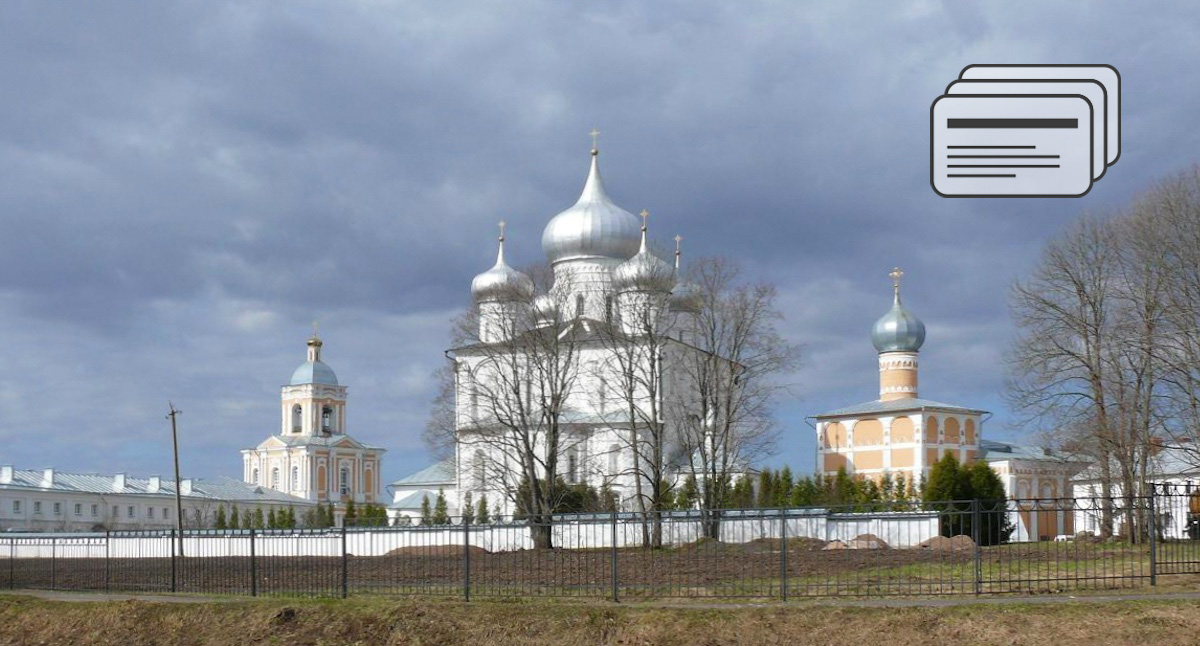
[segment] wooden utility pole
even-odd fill
[[[170,411],[167,417],[171,422],[173,446],[175,478],[176,520],[178,547],[178,554],[181,558],[184,554],[183,549],[183,511],[181,499],[181,488],[176,417],[183,412],[174,408],[173,403],[169,402],[169,407]]]

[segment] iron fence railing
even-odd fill
[[[511,519],[487,524],[286,530],[203,530],[44,534],[0,533],[0,587],[121,592],[168,592],[262,596],[345,596],[367,594],[416,594],[466,598],[556,596],[621,599],[678,597],[779,598],[830,596],[1026,593],[1130,587],[1156,583],[1159,575],[1200,574],[1200,494],[1185,486],[1152,485],[1152,495],[1132,497],[929,502],[878,502],[810,508],[557,515],[544,523]],[[534,534],[547,535],[553,547],[534,549]]]

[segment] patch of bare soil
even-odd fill
[[[917,547],[921,549],[935,551],[973,551],[975,548],[975,543],[970,537],[963,535],[957,535],[952,537],[936,536],[920,543]]]
[[[462,557],[464,552],[463,545],[433,545],[429,546],[409,546],[397,548],[387,552],[385,556],[415,556],[438,557]],[[472,557],[488,554],[488,550],[475,546],[470,546],[468,550]]]

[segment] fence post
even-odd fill
[[[9,567],[10,589],[15,589],[15,552],[16,538],[10,538],[10,552]]]
[[[249,529],[250,545],[250,564],[251,586],[251,597],[257,597],[257,574],[255,548],[255,532],[253,528]]]
[[[1149,508],[1149,551],[1150,583],[1153,587],[1157,585],[1157,520],[1156,487],[1152,482],[1150,485]]]
[[[56,547],[57,539],[51,536],[51,590],[57,590],[56,581]]]
[[[341,529],[341,544],[342,560],[341,583],[341,597],[344,599],[348,597],[348,559],[347,536],[347,529],[344,519]]]
[[[105,557],[104,561],[105,569],[105,575],[104,588],[106,593],[110,591],[111,579],[111,565],[110,561],[111,557],[111,530],[105,530]]]
[[[610,552],[611,558],[611,594],[613,602],[619,602],[619,583],[618,560],[618,550],[617,543],[618,529],[617,525],[618,517],[618,512],[614,509],[611,518],[611,548]]]
[[[972,528],[973,540],[975,544],[974,551],[974,594],[978,595],[982,593],[981,529],[981,500],[975,499],[972,505]]]
[[[787,573],[788,561],[787,557],[788,549],[787,539],[786,510],[780,509],[780,537],[781,543],[780,556],[780,567],[781,593],[782,601],[788,601],[788,580]]]
[[[463,584],[463,590],[464,600],[470,602],[470,527],[465,516],[462,520],[464,533],[463,562],[464,567]]]
[[[176,547],[176,531],[174,528],[170,530],[171,554],[171,593],[177,592],[177,570]]]

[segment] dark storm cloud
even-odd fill
[[[812,444],[804,416],[874,397],[876,369],[866,330],[888,305],[887,269],[906,267],[905,300],[930,326],[922,361],[922,394],[997,411],[988,433],[1004,432],[1001,356],[1012,332],[1004,305],[1009,283],[1028,269],[1042,241],[1082,209],[1116,208],[1160,175],[1192,162],[1197,143],[1198,86],[1187,76],[1199,53],[1195,17],[1183,2],[1147,10],[1111,5],[908,2],[883,4],[617,3],[584,6],[547,2],[434,5],[374,3],[107,3],[103,5],[0,5],[0,219],[0,327],[8,369],[0,378],[0,437],[6,440],[5,463],[164,472],[162,408],[170,397],[185,410],[190,468],[201,473],[238,473],[236,449],[256,443],[276,426],[276,388],[302,359],[309,320],[321,318],[330,362],[351,389],[350,425],[363,440],[389,448],[390,477],[421,465],[419,437],[449,317],[466,303],[470,277],[492,264],[496,220],[510,221],[511,258],[520,265],[538,260],[541,227],[577,197],[587,166],[588,129],[601,129],[602,170],[614,199],[631,211],[650,208],[655,239],[685,236],[685,256],[727,254],[779,287],[789,334],[809,348],[796,379],[801,399],[784,403],[783,460],[808,469]],[[981,62],[1109,62],[1122,71],[1122,159],[1085,199],[1075,200],[945,200],[931,193],[928,178],[928,106],[965,64]]]

